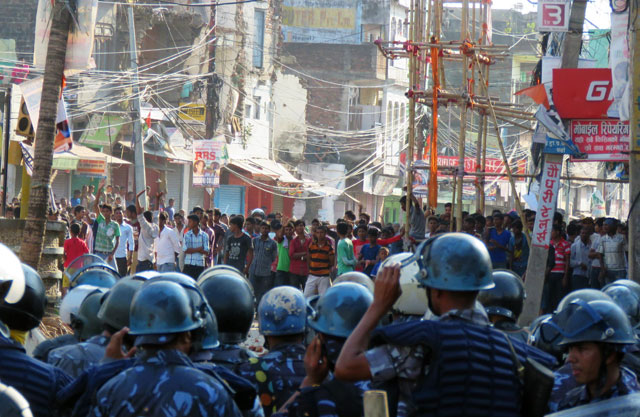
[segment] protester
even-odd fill
[[[276,260],[278,253],[278,244],[269,237],[270,227],[266,220],[260,223],[260,236],[252,239],[253,256],[249,271],[249,278],[255,291],[256,303],[259,303],[263,295],[274,286],[274,277],[271,271],[271,264]]]
[[[488,231],[486,243],[490,253],[493,268],[498,269],[507,267],[507,253],[508,249],[507,247],[511,238],[511,233],[503,228],[503,221],[504,217],[501,213],[497,213],[492,216],[494,226]]]
[[[188,221],[188,230],[184,236],[183,245],[182,249],[185,255],[183,273],[197,280],[200,275],[204,270],[206,264],[204,259],[209,253],[209,239],[208,235],[200,230],[200,218],[195,214],[191,214],[187,217]]]
[[[230,221],[229,230],[229,234],[226,238],[225,247],[224,263],[227,265],[233,266],[246,276],[248,273],[248,268],[251,263],[253,255],[252,242],[250,237],[243,232],[244,218],[241,216],[234,216]]]
[[[176,260],[181,250],[180,240],[175,229],[171,228],[167,226],[168,216],[167,212],[160,212],[159,215],[158,234],[155,242],[156,254],[156,270],[159,272],[172,272],[176,271]]]
[[[289,222],[276,232],[275,240],[277,244],[278,252],[274,286],[291,285],[290,272],[290,263],[289,246],[294,238],[294,229],[295,227],[293,222]]]
[[[116,206],[114,213],[114,217],[120,228],[120,232],[121,234],[117,249],[116,248],[115,258],[118,271],[121,276],[126,276],[128,268],[131,265],[132,255],[135,245],[133,235],[133,230],[131,226],[124,222],[122,207]]]
[[[323,295],[331,284],[330,275],[331,271],[335,264],[335,253],[326,236],[326,226],[321,225],[316,228],[316,240],[309,245],[307,255],[309,274],[304,290],[304,296],[308,298],[316,294]]]
[[[349,225],[345,222],[339,222],[336,227],[338,236],[340,240],[338,241],[336,254],[337,264],[337,270],[338,276],[348,272],[353,271],[357,261],[354,256],[353,244],[347,236]]]

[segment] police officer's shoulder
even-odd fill
[[[28,401],[13,387],[0,383],[0,416],[5,417],[33,417]]]

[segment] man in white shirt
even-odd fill
[[[120,227],[120,234],[121,234],[118,246],[115,253],[115,258],[118,271],[121,276],[126,276],[128,267],[131,263],[131,257],[134,247],[133,231],[132,227],[123,221],[123,214],[122,207],[116,207],[114,211],[114,218]]]
[[[153,269],[155,250],[155,240],[158,236],[158,225],[153,223],[153,213],[150,211],[143,211],[143,209],[139,203],[139,196],[146,191],[142,190],[136,197],[136,209],[138,216],[138,222],[140,223],[141,229],[138,239],[138,262],[135,273]]]
[[[159,212],[159,229],[158,236],[155,241],[156,251],[156,268],[158,272],[176,272],[176,256],[180,251],[180,243],[176,231],[171,228],[166,226],[168,216],[166,212]]]
[[[580,231],[580,236],[571,246],[570,265],[573,271],[570,283],[571,287],[570,291],[574,291],[580,289],[589,287],[589,280],[588,273],[591,260],[589,258],[589,254],[591,249],[590,232],[588,227],[583,226]]]
[[[597,250],[600,255],[600,259],[602,263],[602,268],[604,269],[605,283],[610,283],[618,279],[622,279],[627,277],[625,253],[627,249],[627,245],[624,236],[617,234],[617,219],[609,218],[604,221],[604,229],[606,234],[601,239]]]
[[[184,256],[185,258],[184,252],[182,248],[184,239],[184,236],[186,232],[185,220],[183,214],[176,212],[174,216],[175,226],[174,232],[175,231],[180,245],[180,249],[178,257],[178,263],[179,271],[182,271],[184,264]]]
[[[601,218],[596,221],[594,225],[589,226],[593,232],[590,237],[591,247],[589,257],[591,260],[589,275],[590,281],[590,287],[596,289],[601,289],[603,286],[604,279],[601,275],[601,265],[600,256],[597,250],[600,244],[600,240],[604,234],[604,219]]]

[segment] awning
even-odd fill
[[[96,160],[101,159],[106,159],[107,164],[120,165],[131,165],[131,163],[125,160],[96,151],[88,147],[80,145],[76,143],[70,151],[58,154],[54,154],[54,161],[58,157],[63,157],[74,156],[80,159],[92,159]]]
[[[172,148],[169,150],[163,147],[159,147],[158,149],[154,149],[149,146],[145,145],[144,148],[144,153],[147,154],[156,156],[181,163],[187,162],[191,162],[193,158],[191,154],[181,150],[177,150]],[[132,145],[130,141],[120,141],[119,144],[125,148],[132,149]]]
[[[255,177],[263,177],[269,179],[275,180],[283,184],[303,184],[303,181],[296,178],[282,165],[275,161],[264,158],[254,158],[250,159],[232,159],[229,164],[236,167],[249,172]]]

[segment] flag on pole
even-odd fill
[[[535,103],[544,105],[545,109],[549,109],[550,107],[546,90],[543,84],[538,84],[538,85],[526,88],[515,93],[515,95],[525,95],[531,98]]]
[[[148,128],[151,128],[151,112],[149,112],[147,118],[145,120],[146,124]]]

